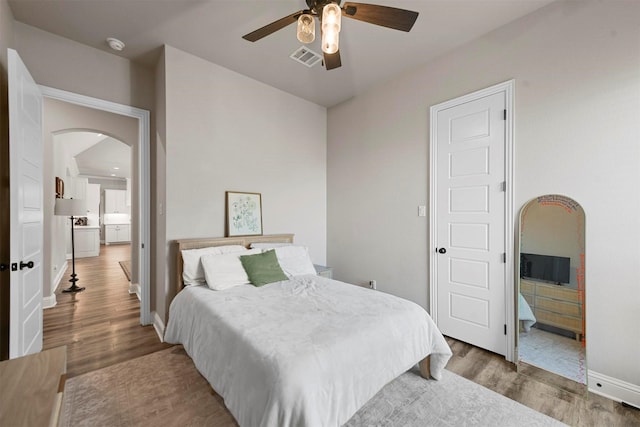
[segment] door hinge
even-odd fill
[[[503,111],[503,120],[505,120],[506,122],[507,118],[507,111],[505,108]]]
[[[504,324],[504,335],[507,335],[507,326],[508,325]]]
[[[502,257],[500,258],[502,258],[502,262],[505,263],[506,263],[506,253],[502,253]]]
[[[141,248],[144,249],[145,247],[144,243],[141,243]]]
[[[499,185],[501,186],[501,190],[502,192],[506,192],[506,181],[504,181]]]

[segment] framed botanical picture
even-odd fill
[[[261,198],[261,193],[256,193],[238,192],[226,191],[226,211],[225,232],[227,237],[261,235],[263,234],[262,223]]]

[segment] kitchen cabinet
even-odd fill
[[[78,258],[99,256],[100,248],[100,236],[99,234],[100,230],[98,226],[76,226],[74,229],[75,257]]]
[[[130,224],[109,224],[105,226],[105,246],[113,243],[127,243],[131,241],[130,234]]]
[[[104,214],[130,214],[130,208],[126,202],[126,190],[119,190],[105,189],[105,207]]]

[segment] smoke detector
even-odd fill
[[[116,51],[121,51],[124,49],[125,45],[123,42],[115,38],[110,37],[106,39],[107,42],[110,48]]]

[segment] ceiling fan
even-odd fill
[[[351,2],[347,2],[340,8],[341,0],[306,0],[309,9],[301,10],[271,23],[243,36],[248,41],[255,42],[297,21],[298,23],[297,34],[298,40],[304,43],[311,43],[315,38],[315,18],[319,18],[322,37],[322,48],[325,66],[327,70],[335,69],[341,66],[341,61],[339,49],[339,34],[341,27],[341,20],[342,16],[385,27],[402,31],[409,32],[413,26],[418,16],[418,12],[378,5]]]

